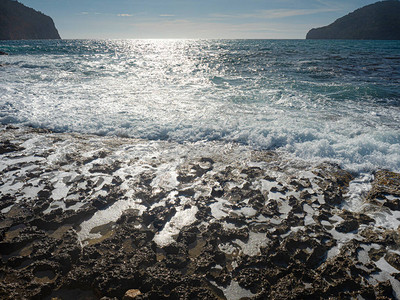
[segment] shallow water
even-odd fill
[[[236,142],[260,149],[275,149],[300,158],[314,161],[331,160],[351,171],[368,173],[381,167],[400,172],[400,42],[395,41],[221,40],[64,40],[60,41],[0,41],[0,50],[11,54],[0,58],[0,123],[5,124],[16,123],[65,132],[75,132],[136,137],[151,140],[169,140],[179,142],[213,140]]]

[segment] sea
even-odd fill
[[[14,124],[48,129],[58,132],[73,132],[137,138],[153,141],[161,140],[182,143],[218,141],[224,143],[237,143],[258,150],[272,150],[310,162],[332,162],[355,174],[371,174],[380,168],[400,172],[400,41],[289,40],[45,40],[41,41],[0,41],[0,49],[10,55],[0,56],[0,123],[4,125]]]

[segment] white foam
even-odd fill
[[[51,196],[55,201],[66,198],[66,197],[68,193],[69,189],[62,181],[57,181],[54,186],[54,190],[52,192],[52,196]]]
[[[91,233],[91,230],[96,227],[117,221],[121,216],[123,212],[129,209],[137,209],[140,214],[147,208],[140,204],[140,201],[133,199],[129,200],[119,200],[112,205],[106,209],[102,210],[98,210],[89,220],[85,221],[80,224],[80,229],[77,233],[79,241],[84,244],[87,239],[101,238],[101,234],[97,233]]]
[[[12,192],[16,192],[20,190],[24,185],[22,182],[15,182],[14,179],[11,183],[7,182],[1,186],[0,187],[0,191],[4,194],[6,194]]]
[[[363,244],[361,245],[362,249],[357,253],[358,259],[361,263],[366,264],[370,262],[369,251],[372,249],[380,249],[380,246],[377,244],[365,245],[367,244]]]
[[[292,208],[289,204],[287,200],[284,200],[280,199],[279,201],[278,199],[279,207],[278,207],[280,214],[284,215],[282,217],[282,218],[286,218],[288,214],[292,209]]]
[[[1,212],[2,214],[6,214],[7,213],[11,210],[14,205],[14,204],[11,205],[2,209]]]
[[[375,265],[381,270],[389,274],[393,274],[400,273],[400,271],[395,268],[388,263],[384,258],[384,257],[381,258],[375,262]]]
[[[364,200],[365,195],[368,193],[371,188],[371,183],[375,177],[369,173],[360,173],[359,176],[351,181],[347,192],[344,196],[346,200],[344,207],[347,210],[360,212],[364,208],[366,204]]]
[[[309,205],[305,203],[304,205],[303,203],[303,208],[304,212],[310,215],[314,215],[314,209]]]
[[[352,240],[355,240],[362,241],[364,238],[354,233],[346,233],[338,232],[333,228],[329,230],[326,231],[328,232],[332,235],[333,239],[335,239],[337,243],[337,245],[328,250],[327,257],[327,259],[329,259],[336,256],[340,253],[340,251],[343,246],[344,245]],[[335,215],[329,219],[337,220],[344,220],[340,217]]]
[[[395,299],[399,299],[400,295],[400,282],[393,277],[392,275],[385,271],[381,271],[383,272],[381,272],[377,274],[374,274],[370,277],[376,281],[383,282],[384,282],[389,280],[391,284],[393,289],[394,295],[393,295]]]
[[[241,249],[242,253],[249,256],[255,256],[260,254],[261,248],[267,246],[270,241],[267,237],[265,233],[261,233],[249,232],[249,237],[248,241],[244,242],[238,239],[233,242],[238,245]]]
[[[226,208],[225,204],[230,203],[226,200],[222,199],[218,199],[218,201],[211,204],[209,206],[211,209],[212,216],[216,219],[220,219],[229,215],[229,210],[231,209]]]
[[[343,208],[353,212],[359,212],[364,213],[373,218],[377,227],[381,227],[387,229],[397,230],[400,225],[400,211],[394,211],[385,206],[380,207],[375,205],[373,205],[365,200],[367,193],[371,190],[374,177],[372,174],[362,173],[358,177],[351,181],[349,187],[348,192],[344,195],[346,200]],[[386,196],[389,201],[397,199],[397,197],[390,195]],[[383,204],[385,201],[377,199],[377,201]]]
[[[313,218],[311,214],[310,216],[309,214],[305,216],[304,221],[304,225],[307,226],[311,225],[316,224],[316,222]]]
[[[195,216],[198,211],[197,206],[192,206],[191,208],[183,210],[177,211],[171,219],[164,227],[162,231],[157,233],[153,239],[160,247],[164,247],[174,242],[175,240],[175,236],[179,234],[180,230],[184,227],[190,225],[196,221],[196,217]]]
[[[249,218],[255,216],[257,213],[257,211],[251,207],[245,206],[238,210],[235,210],[235,212],[241,214],[241,215]]]
[[[225,288],[218,287],[223,290],[223,292],[226,298],[230,300],[239,300],[245,298],[251,298],[255,296],[257,294],[253,294],[252,292],[241,287],[240,286],[236,281],[232,280],[229,286]]]
[[[397,230],[400,226],[400,211],[393,211],[386,208],[387,209],[383,209],[379,212],[372,212],[368,214],[373,217],[375,219],[376,225],[387,229]]]
[[[179,185],[179,181],[177,179],[178,174],[175,170],[175,166],[167,164],[167,165],[160,166],[157,168],[158,170],[155,177],[150,185],[154,188],[160,188],[168,190],[175,188]]]

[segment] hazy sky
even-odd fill
[[[19,0],[19,2],[51,16],[55,22],[61,36],[66,39],[73,38],[254,38],[279,39],[304,38],[309,29],[329,24],[338,18],[363,6],[376,2],[377,0],[234,0],[67,0]]]

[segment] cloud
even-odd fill
[[[327,12],[331,12],[341,10],[336,8],[320,8],[316,9],[278,9],[264,10],[260,10],[254,13],[240,14],[211,14],[210,17],[221,19],[249,19],[247,18],[256,19],[275,19],[288,17],[301,16],[322,13]]]
[[[159,17],[175,17],[175,15],[171,14],[163,14],[159,15]]]
[[[80,12],[80,15],[105,15],[103,13],[97,12],[88,12],[84,11],[86,12]]]
[[[94,12],[90,12],[84,11],[86,12],[80,12],[80,15],[93,15],[91,16],[96,15],[96,16],[100,15],[105,16],[109,16],[126,17],[131,17],[135,15],[131,14],[126,14],[128,13],[115,14],[117,15],[109,13]]]
[[[171,20],[166,19],[165,21],[153,22],[144,22],[132,23],[130,29],[131,37],[136,38],[218,38],[267,38],[271,39],[288,38],[303,38],[309,28],[310,24],[302,25],[298,25],[294,30],[291,24],[270,22],[253,22],[238,24],[212,22],[196,21],[183,19]]]

